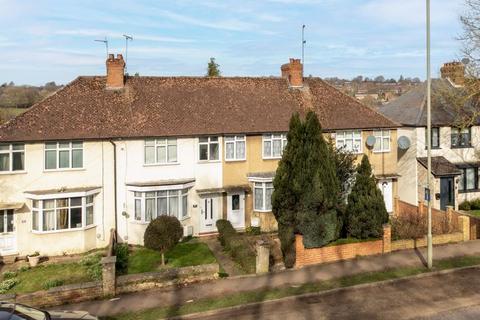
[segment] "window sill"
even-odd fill
[[[151,222],[143,221],[135,220],[131,220],[128,222],[132,224],[143,225],[147,225]],[[188,219],[190,219],[190,216],[185,217],[178,220],[181,222],[182,222]]]
[[[266,160],[280,160],[282,159],[281,155],[280,157],[264,157],[261,159]]]
[[[197,163],[200,164],[218,163],[221,163],[221,160],[198,160]]]
[[[225,159],[225,162],[244,162],[247,160],[245,159]]]
[[[156,164],[158,163],[150,164],[143,164],[143,167],[156,167],[171,166],[180,165],[180,162],[172,162],[170,163],[160,163]]]
[[[25,170],[21,170],[17,171],[0,171],[0,175],[12,175],[21,174],[25,174],[28,172]]]
[[[480,192],[480,189],[470,189],[468,190],[459,190],[458,193],[460,194],[473,193]]]
[[[271,210],[260,210],[254,209],[254,212],[261,213],[270,213],[273,211]]]
[[[379,151],[373,151],[374,154],[389,153],[392,151],[390,150],[383,150]]]
[[[451,149],[469,149],[474,147],[470,145],[468,146],[451,146]]]
[[[43,231],[32,230],[30,231],[34,234],[42,235],[47,234],[64,233],[80,231],[86,231],[90,229],[94,228],[98,225],[93,224],[85,227],[79,228],[65,229],[61,230]]]
[[[431,147],[431,150],[440,150],[443,148],[439,147]],[[426,150],[429,148],[425,147],[425,151]]]
[[[62,168],[60,169],[44,169],[43,173],[66,172],[85,171],[87,170],[84,168]]]

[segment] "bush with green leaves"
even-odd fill
[[[237,233],[236,231],[229,220],[224,219],[220,219],[216,221],[216,225],[218,233],[218,239],[223,247],[224,245],[225,247],[225,238],[235,234]]]
[[[245,232],[250,235],[260,235],[261,233],[261,229],[260,227],[256,227],[250,226],[246,228]]]
[[[8,279],[15,278],[17,276],[17,272],[13,271],[6,271],[1,275],[3,275],[3,279]]]
[[[43,288],[46,290],[47,290],[54,287],[58,287],[64,285],[65,281],[64,280],[56,279],[52,279],[47,281],[43,284]]]
[[[459,210],[470,211],[471,209],[471,205],[470,201],[466,200],[459,204]]]
[[[119,243],[114,246],[116,261],[116,272],[118,275],[122,275],[127,273],[128,271],[128,267],[129,249],[128,244],[124,243]]]
[[[358,167],[354,185],[351,192],[348,197],[348,203],[346,211],[346,219],[348,236],[359,239],[378,238],[382,237],[383,233],[383,224],[387,223],[389,219],[382,194],[377,185],[376,179],[372,173],[372,169],[368,157],[364,155],[360,164]]]
[[[478,199],[474,199],[470,201],[471,210],[480,210],[480,198],[476,198]]]
[[[102,254],[100,253],[92,253],[82,258],[79,263],[86,268],[87,274],[94,280],[101,280],[102,278],[102,267],[101,262]]]
[[[176,217],[170,216],[160,216],[149,223],[144,234],[144,244],[147,248],[158,251],[162,254],[162,265],[165,265],[165,260],[164,256],[166,252],[174,247],[178,244],[183,235],[183,228],[180,222]]]
[[[12,288],[19,282],[17,278],[10,278],[12,279],[7,279],[0,282],[0,294],[4,294],[5,293]]]

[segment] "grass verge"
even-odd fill
[[[347,277],[312,283],[309,283],[295,287],[289,286],[271,289],[243,292],[220,297],[200,299],[190,303],[179,306],[165,307],[154,308],[138,312],[131,312],[112,317],[105,317],[104,320],[151,320],[188,314],[235,306],[249,303],[260,302],[292,296],[308,293],[325,291],[330,289],[346,287],[361,284],[394,279],[430,272],[425,267],[406,267],[377,272],[365,273]],[[435,267],[433,271],[443,270],[476,265],[480,264],[480,256],[467,256],[458,258],[435,261]]]

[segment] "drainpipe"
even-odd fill
[[[117,239],[117,170],[116,151],[116,144],[112,141],[114,140],[110,140],[108,141],[112,144],[114,153],[113,154],[113,161],[114,181],[114,219],[115,235],[116,233],[115,240],[116,243]]]

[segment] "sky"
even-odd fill
[[[425,0],[419,0],[163,0],[157,1],[135,0],[56,1],[52,0],[0,0],[0,83],[13,81],[17,84],[39,85],[49,81],[66,84],[80,75],[104,75],[106,51],[103,43],[93,41],[107,37],[110,53],[125,53],[125,34],[132,35],[133,41],[129,42],[127,67],[130,74],[165,76],[201,76],[205,74],[208,60],[214,56],[224,76],[279,76],[281,64],[286,63],[290,57],[301,58],[301,28],[305,23],[305,74],[314,76],[352,78],[358,75],[373,77],[379,75],[396,79],[400,76],[425,78]],[[432,74],[437,77],[441,63],[460,58],[461,43],[457,39],[461,32],[459,16],[464,11],[464,0],[432,0]]]

